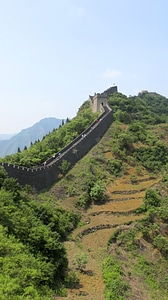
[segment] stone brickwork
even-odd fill
[[[100,115],[99,119],[94,122],[80,135],[75,139],[61,151],[61,156],[57,153],[54,158],[50,158],[45,162],[47,163],[35,168],[27,168],[6,163],[0,163],[4,168],[7,172],[9,176],[17,179],[19,183],[23,186],[27,184],[31,186],[36,190],[42,190],[48,188],[58,180],[61,172],[59,167],[60,167],[63,160],[69,161],[71,169],[79,159],[80,160],[83,156],[87,154],[90,149],[98,143],[109,127],[112,122],[113,118],[112,110],[111,110],[106,101],[102,106],[103,113]]]
[[[102,93],[95,93],[94,96],[89,95],[89,99],[91,103],[93,112],[98,112],[96,111],[102,112],[103,106],[107,106],[108,104],[108,97],[112,94],[116,93],[117,91],[117,86],[113,86],[109,88]]]

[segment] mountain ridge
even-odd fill
[[[0,141],[4,140],[8,140],[13,137],[13,136],[17,134],[17,133],[6,134],[2,133],[0,135]]]
[[[21,294],[27,299],[36,295],[41,299],[51,300],[51,293],[53,299],[61,299],[63,295],[67,300],[90,299],[102,300],[113,299],[133,300],[138,299],[158,299],[167,300],[168,292],[167,264],[168,251],[168,99],[161,96],[147,94],[133,98],[118,93],[109,97],[109,104],[113,111],[113,121],[105,134],[88,153],[79,160],[73,168],[69,169],[67,155],[60,167],[59,180],[48,189],[36,193],[27,186],[23,190],[13,178],[8,177],[1,168],[1,223],[4,229],[8,231],[8,235],[2,232],[1,237],[3,260],[3,272],[1,278],[2,291],[8,299],[13,294],[15,299]],[[11,156],[5,157],[4,162],[8,164],[15,164],[16,169],[38,165],[62,149],[73,139],[80,135],[91,122],[92,115],[88,110],[88,106],[82,106],[77,117],[49,134],[40,142],[35,143],[28,149]],[[10,233],[27,248],[15,248],[16,241],[11,240]],[[16,258],[16,252],[6,251],[9,247],[13,249],[21,249]],[[40,254],[42,260],[39,265],[36,257]],[[13,289],[16,278],[19,283],[17,288]],[[35,278],[27,280],[31,274],[35,274]],[[50,266],[46,265],[45,259],[49,260]],[[31,287],[30,294],[26,298],[29,287]],[[55,286],[56,278],[59,283],[59,287]],[[9,264],[5,265],[7,255]],[[78,156],[78,151],[74,151],[74,155]],[[60,244],[58,238],[61,230]],[[41,283],[45,283],[43,290]],[[61,268],[56,269],[61,264]]]
[[[13,136],[9,139],[4,140],[0,140],[0,157],[4,157],[4,156],[17,153],[18,149],[23,150],[25,146],[26,147],[29,148],[31,144],[38,140],[41,140],[43,137],[54,129],[59,127],[62,123],[62,122],[66,120],[58,119],[53,117],[50,117],[42,119],[41,120],[30,127],[23,129],[18,133]]]

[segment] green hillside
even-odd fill
[[[32,126],[28,128],[22,130],[18,133],[16,134],[12,137],[5,140],[0,141],[0,157],[3,157],[10,154],[16,153],[21,150],[26,149],[33,143],[38,140],[39,141],[41,141],[44,136],[53,130],[53,128],[57,128],[65,121],[60,119],[49,117],[51,118],[45,118],[36,123]]]
[[[92,112],[89,101],[85,101],[80,108],[77,114],[77,116],[71,120],[67,119],[64,125],[64,121],[63,124],[58,129],[54,129],[51,133],[46,135],[42,140],[31,144],[31,147],[25,150],[12,155],[8,155],[4,158],[0,160],[1,161],[7,162],[22,166],[29,167],[37,166],[41,164],[53,155],[58,152],[67,145],[76,137],[86,129],[96,118],[97,114]]]
[[[114,121],[99,143],[68,172],[65,168],[59,181],[47,191],[38,194],[34,192],[27,185],[23,188],[13,179],[8,177],[2,167],[0,171],[0,218],[1,222],[0,232],[1,236],[0,243],[1,266],[0,299],[60,299],[63,295],[67,300],[74,299],[114,300],[119,299],[168,299],[168,279],[167,275],[168,261],[168,191],[167,187],[168,175],[168,99],[155,93],[142,93],[135,97],[127,97],[120,92],[109,97],[109,104],[113,110]],[[40,142],[34,144],[28,149],[11,156],[7,156],[2,160],[20,165],[29,166],[39,165],[67,144],[93,122],[98,115],[93,114],[87,100],[81,107],[76,117],[48,135]]]

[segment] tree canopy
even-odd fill
[[[1,261],[0,290],[0,299],[51,299],[51,295],[58,290],[59,284],[63,281],[67,271],[68,266],[68,262],[63,242],[71,231],[76,225],[80,217],[73,213],[66,211],[54,204],[54,202],[48,199],[43,199],[43,203],[37,201],[31,196],[17,183],[15,179],[8,178],[6,174],[1,171],[0,179],[1,183],[0,196],[0,253]]]

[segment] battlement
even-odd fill
[[[116,87],[115,85],[105,90],[103,93],[105,93],[107,96],[108,97],[112,94],[119,92],[118,91],[117,85]]]
[[[23,186],[27,184],[31,186],[36,190],[42,190],[48,188],[57,181],[59,180],[61,171],[59,170],[63,160],[69,162],[71,169],[75,164],[75,163],[88,153],[91,148],[96,145],[105,133],[109,127],[113,120],[113,116],[111,108],[108,106],[107,97],[108,93],[103,93],[94,95],[93,102],[98,99],[100,104],[97,111],[101,111],[102,112],[98,119],[93,122],[90,126],[69,144],[61,150],[61,157],[58,152],[55,156],[48,159],[43,165],[33,168],[27,168],[25,167],[7,163],[0,163],[0,165],[4,167],[9,176],[17,179],[19,183]],[[110,92],[111,95],[111,89]]]
[[[109,88],[102,93],[95,93],[94,96],[89,95],[89,100],[90,100],[93,112],[101,112],[103,111],[103,107],[108,105],[108,97],[112,94],[116,93],[118,90],[117,91],[117,86],[113,86]]]

